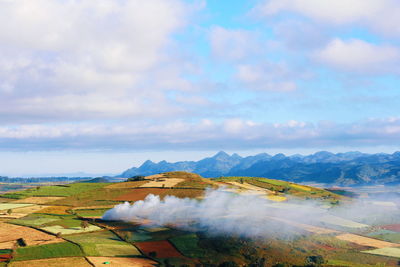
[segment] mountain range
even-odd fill
[[[171,163],[164,160],[157,163],[148,160],[139,167],[133,167],[123,172],[119,177],[131,177],[137,175],[150,175],[163,172],[176,171],[185,171],[197,173],[205,177],[234,176],[249,176],[264,177],[289,181],[294,182],[312,182],[352,186],[353,185],[380,184],[400,184],[400,152],[396,152],[392,154],[381,153],[375,154],[367,154],[359,152],[334,153],[322,151],[306,156],[295,154],[297,155],[287,156],[283,154],[277,154],[273,156],[265,153],[258,154],[253,156],[242,157],[235,153],[230,155],[222,151],[213,156],[205,158],[198,161],[183,161]]]

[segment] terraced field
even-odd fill
[[[279,263],[289,266],[305,266],[308,257],[319,255],[324,258],[325,266],[395,266],[400,259],[399,250],[398,224],[387,224],[377,229],[347,218],[328,214],[311,223],[298,221],[288,216],[278,216],[302,208],[300,201],[321,201],[327,207],[318,207],[322,212],[326,212],[342,200],[340,196],[322,189],[272,179],[244,177],[230,177],[207,180],[195,174],[180,172],[171,172],[148,178],[143,181],[111,183],[76,183],[67,185],[32,187],[27,190],[3,194],[0,199],[0,266],[53,266],[61,267],[66,266],[180,266],[249,266],[255,263],[269,267]],[[161,199],[169,195],[181,198],[195,198],[200,202],[208,188],[217,188],[221,186],[228,186],[227,190],[235,194],[253,194],[268,202],[268,207],[279,211],[273,216],[264,218],[285,231],[302,234],[288,240],[272,236],[260,240],[234,236],[209,234],[200,228],[192,226],[183,228],[178,223],[170,225],[152,225],[150,220],[140,219],[129,222],[105,221],[100,218],[107,210],[124,201],[134,202],[145,199],[148,194],[159,195]]]

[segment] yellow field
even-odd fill
[[[50,206],[48,207],[47,207],[36,212],[39,213],[55,214],[60,215],[66,215],[70,214],[66,211],[72,207],[66,206]]]
[[[8,245],[14,243],[18,238],[23,238],[28,245],[34,245],[54,243],[62,242],[63,240],[52,235],[50,235],[32,228],[4,223],[0,223],[0,243],[3,248],[5,248],[4,245]]]
[[[159,178],[163,180],[158,181],[154,180],[153,180],[139,186],[140,187],[172,187],[181,182],[185,180],[184,179],[178,178]]]
[[[157,262],[148,259],[142,258],[117,257],[87,257],[90,262],[95,266],[100,266],[121,267],[151,267],[156,266]],[[108,263],[109,264],[105,265],[107,261]]]
[[[58,200],[65,198],[66,197],[27,197],[29,198],[22,199],[15,201],[11,202],[14,203],[22,203],[39,204],[46,204],[46,203]]]
[[[370,254],[386,256],[400,258],[400,248],[397,248],[390,247],[386,248],[383,248],[371,250],[361,252],[366,253]]]
[[[312,189],[306,186],[295,184],[290,184],[291,187],[296,188],[300,190],[309,191],[313,190]]]
[[[359,245],[372,247],[379,248],[396,247],[400,247],[400,244],[393,243],[379,240],[371,238],[353,234],[342,234],[335,237],[338,238],[338,239],[358,244]]]
[[[288,199],[284,196],[282,196],[271,194],[270,194],[266,196],[266,198],[272,201],[278,202],[282,202],[287,200]]]
[[[14,267],[55,267],[53,266],[62,267],[72,267],[70,266],[79,267],[90,267],[91,265],[82,257],[69,257],[65,258],[61,258],[43,259],[38,260],[20,261],[15,261],[7,266]]]

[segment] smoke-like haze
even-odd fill
[[[295,203],[275,203],[258,195],[250,194],[238,194],[230,192],[223,189],[207,190],[204,199],[198,200],[187,198],[183,199],[172,196],[167,196],[161,201],[159,196],[149,195],[142,201],[138,201],[133,204],[127,202],[117,205],[112,209],[106,212],[103,217],[104,220],[120,220],[128,222],[143,219],[149,220],[156,225],[174,225],[179,228],[188,229],[201,229],[211,233],[221,234],[225,233],[251,237],[265,237],[272,234],[282,237],[290,237],[303,232],[297,227],[296,223],[319,225],[335,218],[334,213],[345,215],[344,218],[350,219],[355,218],[363,218],[367,216],[364,203],[361,210],[359,204],[346,205],[342,208],[335,210],[330,210],[322,203],[308,200]],[[393,214],[393,207],[389,207],[389,211]],[[341,222],[339,217],[339,223],[347,223],[346,219]],[[370,211],[377,212],[370,206]],[[380,211],[385,210],[379,207]],[[398,208],[394,207],[397,213]]]

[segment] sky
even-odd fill
[[[396,0],[148,0],[18,0],[0,0],[0,175],[31,175],[78,172],[101,173],[119,173],[148,159],[173,161],[198,159],[222,150],[248,155],[259,152],[296,154],[325,150],[341,152],[358,150],[373,153],[399,151],[400,137],[400,27],[400,2]]]

